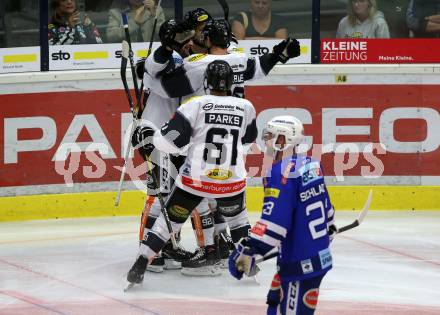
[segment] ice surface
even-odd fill
[[[258,276],[260,285],[250,278],[238,282],[225,271],[222,276],[205,278],[182,276],[179,271],[166,271],[162,274],[146,273],[143,285],[124,293],[126,273],[134,261],[138,247],[137,236],[139,217],[113,217],[103,218],[58,220],[6,223],[0,224],[0,314],[10,315],[23,314],[106,314],[265,314],[265,297],[275,269],[274,260],[265,262]],[[332,244],[335,268],[323,279],[316,314],[377,314],[440,314],[440,211],[422,212],[415,211],[379,212],[371,211],[360,227],[339,235]],[[357,217],[357,212],[337,212],[336,216],[338,227],[350,223]],[[183,230],[183,245],[191,250],[195,247],[194,236],[188,223]],[[252,214],[251,222],[255,222],[257,215]]]

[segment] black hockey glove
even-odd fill
[[[195,31],[189,28],[188,24],[184,22],[179,22],[173,19],[171,19],[164,22],[161,26],[159,32],[159,37],[162,45],[173,50],[179,51],[183,45],[184,45],[195,35]]]
[[[338,232],[338,230],[336,226],[336,225],[333,224],[328,227],[328,232],[330,241],[331,243]]]
[[[300,49],[300,45],[298,41],[298,40],[289,37],[273,47],[273,53],[278,57],[279,61],[285,64],[290,58],[294,58],[300,56],[301,52]]]
[[[135,148],[139,148],[140,149],[142,154],[146,154],[147,156],[151,155],[154,149],[154,145],[151,142],[151,138],[154,134],[154,130],[151,127],[145,126],[142,127],[140,126],[135,129],[135,130],[132,136],[131,141],[133,147]]]
[[[144,75],[145,69],[145,62],[146,58],[144,56],[143,58],[139,59],[136,64],[135,68],[138,79],[142,80]]]

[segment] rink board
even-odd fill
[[[116,192],[103,192],[68,194],[35,195],[0,198],[0,222],[7,221],[50,219],[86,217],[140,215],[145,199],[145,193],[138,191],[129,191],[122,194],[122,199],[118,207],[113,206]],[[353,186],[328,186],[332,202],[336,210],[354,210],[358,211],[363,208],[370,189],[373,189],[373,199],[370,208],[376,210],[440,210],[440,187],[436,186]],[[260,212],[264,195],[262,187],[247,187],[247,211]]]
[[[356,196],[365,192],[367,186],[379,186],[384,204],[372,204],[378,209],[440,209],[435,195],[440,184],[440,75],[440,67],[434,65],[330,66],[278,66],[269,77],[251,83],[246,89],[247,97],[257,109],[257,123],[259,131],[273,115],[292,114],[304,121],[306,138],[304,149],[321,161],[337,209],[351,209],[358,204]],[[111,70],[44,73],[9,74],[0,76],[0,102],[2,109],[0,120],[0,187],[1,204],[0,218],[26,218],[137,214],[142,207],[142,193],[130,192],[121,206],[115,210],[112,202],[123,162],[126,133],[132,121],[117,70]],[[257,146],[247,157],[246,163],[250,179],[250,186],[259,186],[264,168],[270,166]],[[130,181],[141,182],[146,169],[137,155],[130,161],[124,190],[140,189]],[[251,187],[248,199],[250,210],[260,209],[261,198],[254,197],[255,188]],[[261,139],[256,142],[261,147]]]

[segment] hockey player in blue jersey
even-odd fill
[[[320,163],[309,157],[296,154],[296,149],[303,139],[303,124],[293,116],[278,116],[269,121],[263,135],[267,147],[275,152],[275,160],[270,171],[264,179],[265,198],[261,217],[252,229],[249,237],[242,240],[229,259],[229,268],[231,275],[238,279],[242,279],[243,273],[253,276],[259,269],[255,266],[256,258],[263,256],[275,249],[278,248],[277,267],[279,273],[275,275],[267,301],[269,314],[283,314],[310,315],[314,313],[318,298],[320,284],[324,276],[332,267],[332,256],[329,248],[331,235],[334,231],[334,211],[326,187]]]

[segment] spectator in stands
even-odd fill
[[[102,43],[101,37],[95,25],[87,15],[82,15],[77,9],[75,0],[52,0],[51,5],[52,15],[49,26],[49,44],[52,45],[88,44],[98,44]]]
[[[6,30],[5,23],[5,2],[0,2],[0,48],[6,47],[6,38],[5,34]]]
[[[407,26],[406,19],[406,14],[408,6],[410,0],[377,0],[378,9],[385,15],[386,20],[389,27],[390,33],[391,38],[405,38],[409,37],[409,30]]]
[[[158,39],[158,33],[160,26],[165,20],[165,16],[162,8],[157,6],[154,0],[116,0],[114,4],[114,8],[110,9],[107,30],[107,38],[109,42],[120,42],[126,37],[123,29],[121,12],[126,12],[128,17],[128,21],[131,40],[134,42],[149,42],[151,38],[156,12],[158,12],[158,17],[156,29],[153,39]]]
[[[376,0],[349,0],[347,6],[348,14],[339,23],[336,35],[337,38],[390,38],[389,28],[382,12],[377,10]]]
[[[272,13],[271,6],[272,0],[250,0],[250,10],[246,12],[239,12],[232,22],[232,31],[235,35],[237,39],[248,39],[277,38],[284,39],[288,37],[288,31],[285,26],[284,19],[282,16]]]
[[[407,12],[407,23],[408,27],[412,32],[414,37],[439,37],[440,33],[440,0],[411,0]]]

